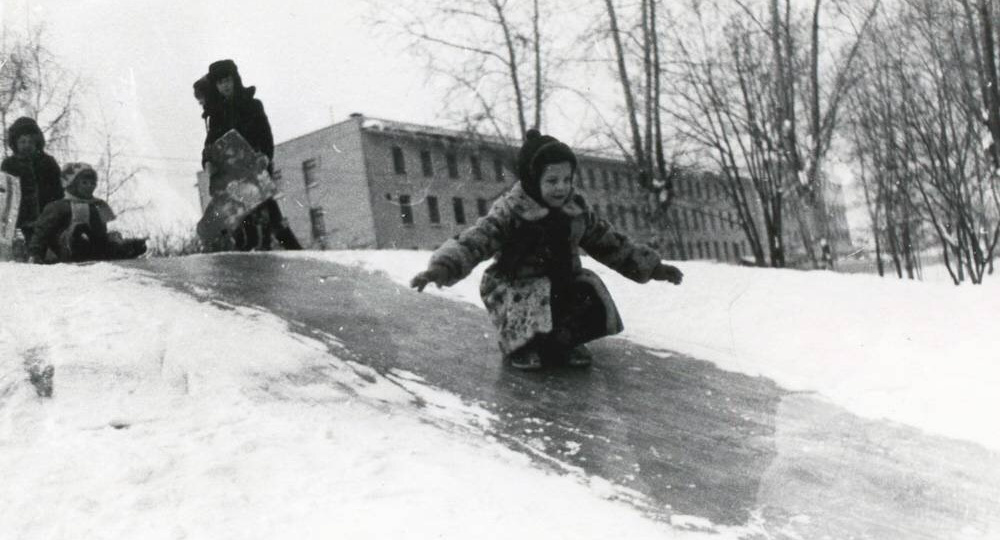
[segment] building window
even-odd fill
[[[307,192],[319,184],[319,179],[317,174],[318,164],[316,159],[309,159],[304,161],[302,165],[304,182]]]
[[[732,246],[734,257],[738,260],[740,259],[742,255],[741,254],[740,245],[736,242],[732,242]]]
[[[730,255],[729,244],[724,242],[723,242],[722,246],[724,251],[725,260],[729,261],[730,259]]]
[[[607,213],[607,221],[612,225],[616,225],[616,219],[614,206],[610,204],[606,205]]]
[[[483,177],[480,159],[478,156],[472,155],[474,156],[470,156],[470,166],[473,178],[478,181],[482,181]]]
[[[627,208],[623,205],[619,205],[618,208],[620,218],[619,218],[623,229],[627,229],[629,228]]]
[[[453,206],[455,221],[458,224],[465,224],[466,222],[463,199],[456,196],[453,200]]]
[[[446,154],[446,161],[448,173],[449,178],[455,179],[459,178],[459,173],[458,169],[457,158],[455,154],[450,152]]]
[[[613,175],[614,185],[616,191],[620,191],[621,189],[621,177],[619,171],[615,170],[617,171],[613,171]]]
[[[690,242],[687,242],[687,257],[690,259],[695,259],[696,257],[692,242],[688,241]]]
[[[592,168],[587,168],[587,175],[589,183],[589,186],[592,190],[597,188],[597,184],[595,172]]]
[[[398,198],[400,209],[400,214],[403,225],[412,226],[414,222],[410,196],[402,193]]]
[[[713,241],[714,253],[715,259],[721,259],[721,255],[719,243],[718,241]]]
[[[434,173],[433,168],[433,164],[431,155],[430,151],[425,150],[420,152],[421,163],[423,176],[428,177],[432,177]]]
[[[488,212],[488,200],[481,198],[476,198],[477,206],[477,210],[480,217],[486,216]]]
[[[493,163],[495,180],[498,182],[505,182],[505,177],[502,159],[498,157],[494,159]]]
[[[314,242],[319,244],[322,250],[327,248],[326,239],[325,212],[323,208],[319,206],[309,209],[310,222],[311,228],[311,236]]]
[[[610,190],[610,183],[609,174],[607,170],[603,170],[601,171],[602,175],[602,185],[604,190]]]
[[[429,218],[431,224],[440,224],[440,216],[437,197],[433,196],[428,196],[427,199]]]
[[[392,155],[394,170],[395,174],[406,174],[405,162],[405,158],[403,152],[401,148],[397,146],[392,146]]]
[[[642,228],[642,221],[640,217],[639,209],[634,206],[630,208],[635,229],[638,230]]]

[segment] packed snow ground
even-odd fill
[[[896,421],[942,435],[976,442],[1000,450],[1000,425],[994,417],[1000,406],[1000,333],[996,329],[1000,308],[1000,277],[981,285],[956,287],[948,282],[913,282],[867,275],[750,268],[704,262],[674,262],[685,274],[682,286],[653,282],[641,285],[628,280],[587,257],[583,263],[604,278],[620,309],[626,328],[623,337],[652,348],[672,350],[713,362],[724,369],[768,377],[791,390],[812,390],[859,415]],[[295,255],[369,267],[403,284],[427,264],[430,253],[415,251],[346,251]],[[485,262],[468,278],[450,288],[425,291],[482,305],[477,289]]]
[[[696,517],[676,516],[672,526],[648,520],[618,499],[620,491],[600,479],[556,475],[536,468],[529,459],[481,435],[491,416],[400,372],[392,381],[338,357],[335,336],[316,341],[291,332],[285,322],[261,311],[202,301],[165,288],[141,273],[108,265],[40,267],[0,263],[6,311],[0,341],[0,538],[428,538],[739,538],[754,530],[718,528]],[[1000,305],[995,289],[901,282],[868,276],[751,269],[696,262],[677,263],[685,273],[684,285],[635,284],[589,261],[607,282],[623,313],[627,338],[653,348],[678,351],[718,363],[723,368],[768,376],[791,388],[810,389],[865,416],[886,418],[1000,449],[995,413],[1000,407],[997,333],[990,328]],[[358,251],[284,254],[361,265],[405,283],[428,262],[428,252]],[[24,362],[34,357],[51,363],[56,369],[56,395],[51,399],[39,399],[25,379]],[[454,288],[427,291],[477,304],[480,269]],[[416,392],[433,406],[417,409],[411,395]]]
[[[294,335],[284,321],[256,310],[205,302],[165,288],[143,274],[108,265],[42,267],[0,263],[5,311],[0,343],[0,539],[103,539],[452,538],[704,538],[706,533],[685,531],[686,527],[711,527],[693,517],[677,516],[674,527],[642,517],[635,508],[619,500],[619,490],[599,478],[559,475],[539,469],[529,458],[483,436],[476,428],[491,420],[486,412],[463,406],[456,397],[423,385],[402,373],[393,381],[337,357],[335,337],[322,341]],[[55,366],[55,394],[50,400],[37,397],[21,364],[37,359]],[[417,393],[431,405],[417,409],[412,393]],[[737,538],[737,531],[719,531],[722,538]]]

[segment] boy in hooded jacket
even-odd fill
[[[14,153],[4,159],[0,167],[3,172],[19,178],[21,198],[16,226],[24,236],[26,244],[30,244],[35,227],[35,221],[48,203],[61,199],[65,195],[60,179],[60,168],[55,159],[45,151],[45,138],[36,121],[27,117],[21,117],[14,121],[8,130],[7,143]]]
[[[210,63],[207,80],[217,92],[199,91],[199,82],[194,83],[196,98],[200,94],[206,98],[202,103],[203,117],[207,118],[207,134],[201,162],[213,177],[209,158],[211,145],[233,128],[258,152],[266,156],[268,173],[273,175],[274,142],[270,124],[261,101],[255,97],[256,89],[253,85],[245,88],[234,60],[226,59]],[[272,233],[283,248],[297,250],[302,248],[274,199],[269,199],[245,218],[239,230],[233,232],[238,248],[245,250],[258,249],[269,250]],[[211,194],[226,187],[220,186],[217,177],[210,180]]]
[[[621,332],[624,327],[611,295],[597,275],[581,266],[580,250],[626,277],[640,283],[657,280],[680,284],[683,276],[680,270],[661,261],[660,255],[648,247],[633,243],[590,209],[582,195],[572,189],[578,160],[570,148],[555,138],[530,129],[518,155],[518,184],[494,203],[489,213],[473,226],[443,244],[432,255],[428,268],[411,279],[411,286],[420,291],[431,281],[440,287],[451,285],[464,278],[481,262],[495,255],[495,262],[485,270],[480,288],[481,297],[499,333],[499,347],[513,368],[528,370],[541,369],[544,359],[565,360],[570,366],[587,367],[593,358],[584,343]]]
[[[47,205],[36,223],[35,234],[28,246],[29,262],[44,263],[49,249],[55,254],[59,262],[75,262],[132,258],[137,257],[146,251],[145,239],[123,239],[116,233],[108,233],[107,223],[115,219],[115,214],[106,202],[93,196],[98,180],[96,171],[87,163],[68,163],[62,171],[62,181],[66,194],[64,198]]]

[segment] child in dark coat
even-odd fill
[[[624,328],[611,295],[597,275],[581,266],[579,249],[628,278],[643,284],[651,279],[680,284],[683,273],[661,261],[659,254],[645,246],[635,244],[590,210],[584,198],[572,188],[578,160],[570,148],[556,139],[530,129],[518,156],[519,183],[493,205],[490,212],[473,226],[447,241],[433,253],[428,269],[414,276],[410,285],[420,291],[430,282],[448,287],[467,276],[477,264],[496,254],[495,262],[486,269],[479,291],[498,332],[501,351],[514,368],[530,370],[541,369],[543,359],[563,359],[573,366],[588,366],[592,358],[584,343],[621,332]]]
[[[3,160],[0,170],[18,178],[21,192],[21,199],[16,227],[20,229],[25,239],[25,243],[29,244],[33,235],[35,222],[47,204],[63,198],[64,194],[60,179],[60,169],[55,159],[44,151],[45,138],[36,121],[27,117],[21,117],[14,121],[8,130],[7,143],[14,153]]]
[[[273,174],[274,141],[269,121],[261,101],[255,97],[256,90],[254,86],[244,87],[235,61],[227,59],[210,64],[206,80],[217,90],[218,102],[213,99],[214,93],[204,91],[204,86],[200,93],[206,98],[203,104],[203,117],[207,117],[207,133],[202,160],[211,177],[210,190],[212,195],[225,188],[211,169],[210,146],[229,131],[235,129],[258,152],[266,156],[268,173]],[[245,219],[238,231],[233,234],[238,248],[242,250],[262,249],[269,251],[272,233],[283,248],[297,250],[302,248],[274,199],[269,199]],[[199,95],[199,83],[195,82],[195,96]]]
[[[97,172],[87,163],[69,163],[63,168],[62,179],[66,194],[63,199],[48,204],[37,221],[35,233],[29,245],[29,262],[44,263],[49,249],[55,254],[59,262],[74,262],[131,258],[137,257],[146,251],[145,241],[140,239],[122,239],[115,233],[108,233],[107,223],[115,219],[114,213],[106,201],[92,197],[97,184]]]

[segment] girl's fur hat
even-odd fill
[[[71,162],[65,164],[62,171],[61,180],[64,188],[69,187],[78,179],[89,176],[96,180],[98,177],[97,173],[90,164],[82,162]]]
[[[43,133],[35,120],[29,117],[20,117],[9,127],[7,137],[7,145],[16,152],[17,148],[17,140],[20,136],[28,134],[34,137],[39,150],[43,149],[45,144],[45,139]]]
[[[554,137],[547,135],[543,135],[536,129],[530,129],[525,136],[525,140],[518,154],[517,163],[517,173],[522,187],[526,193],[537,201],[542,202],[540,187],[540,177],[546,166],[555,163],[569,162],[575,174],[577,166],[577,159],[574,152],[565,144]]]

